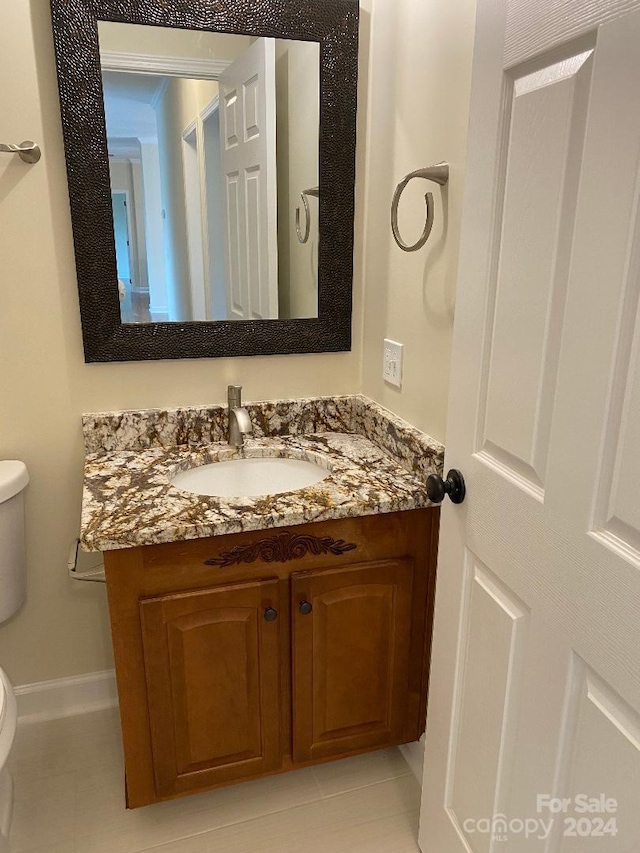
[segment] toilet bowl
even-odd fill
[[[25,557],[23,492],[29,481],[26,465],[18,461],[0,461],[0,622],[6,621],[22,606],[26,593],[26,564]],[[16,701],[12,686],[5,672],[0,667],[0,853],[4,853],[9,850],[8,840],[13,802],[13,784],[7,765],[7,761],[15,738],[17,718]]]
[[[4,671],[0,668],[0,851],[8,848],[6,843],[9,833],[13,803],[13,782],[6,764],[16,734],[17,712],[14,691]]]

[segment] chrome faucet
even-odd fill
[[[229,420],[228,441],[229,445],[235,447],[242,447],[246,436],[253,433],[253,427],[247,410],[242,406],[241,399],[242,386],[228,385],[228,416]]]

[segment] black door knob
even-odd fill
[[[313,606],[309,601],[304,600],[299,603],[299,610],[302,615],[307,615],[312,612]]]
[[[443,480],[439,475],[432,474],[427,478],[426,485],[427,494],[430,500],[434,503],[441,503],[448,494],[453,503],[458,504],[462,503],[466,494],[465,482],[461,472],[455,469],[451,469],[447,475],[447,479]]]
[[[271,607],[267,607],[264,612],[264,619],[269,622],[272,622],[276,620],[278,615],[277,610]]]

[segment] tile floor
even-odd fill
[[[77,717],[20,726],[10,764],[15,783],[15,802],[11,841],[11,853],[230,853],[419,853],[416,844],[420,789],[399,751],[394,749],[298,771],[132,811],[124,809],[122,755],[116,711],[105,711]]]

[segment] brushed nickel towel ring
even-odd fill
[[[311,224],[311,218],[308,200],[308,196],[319,198],[319,188],[317,187],[301,191],[301,198],[305,212],[305,228],[304,233],[301,232],[300,225],[300,207],[297,205],[295,215],[296,229],[298,240],[301,244],[305,244],[309,239]]]
[[[422,235],[414,245],[410,246],[403,241],[399,231],[398,222],[398,208],[402,193],[410,181],[415,178],[423,178],[437,183],[443,187],[449,180],[449,165],[445,161],[429,167],[417,170],[407,175],[398,185],[394,193],[391,210],[391,225],[394,238],[398,246],[405,252],[415,252],[425,245],[430,235],[434,223],[433,200],[432,192],[427,192],[425,196],[426,208],[426,223]]]
[[[41,151],[38,145],[28,139],[19,145],[0,143],[0,152],[13,154],[17,154],[25,162],[31,164],[37,163],[41,157]]]

